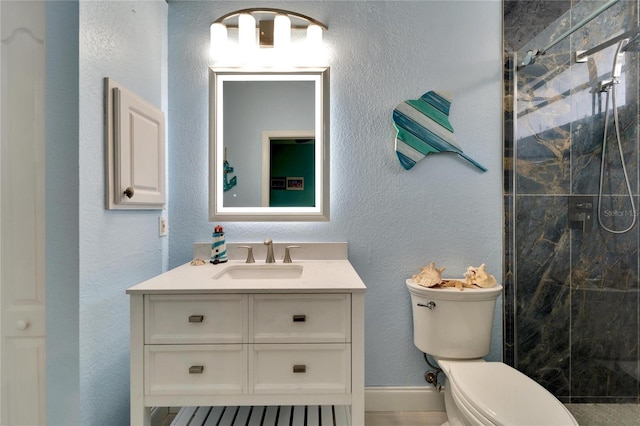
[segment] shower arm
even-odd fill
[[[636,35],[640,34],[640,27],[635,27],[635,28],[617,36],[610,39],[588,50],[582,51],[576,51],[575,56],[575,62],[583,63],[587,61],[589,56],[613,45],[625,39],[631,39]]]
[[[525,56],[522,63],[516,68],[519,70],[535,62],[535,59],[539,56],[545,55],[547,51],[565,39],[588,23],[596,17],[620,1],[621,0],[612,0],[597,9],[574,26],[561,35],[555,40],[548,45],[541,49],[529,50]]]

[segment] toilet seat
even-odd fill
[[[441,365],[448,377],[453,398],[459,409],[467,416],[471,415],[474,421],[487,425],[522,426],[528,425],[535,426],[546,426],[555,425],[559,426],[578,425],[574,418],[564,406],[550,393],[536,382],[520,372],[500,362],[490,362],[442,361]]]

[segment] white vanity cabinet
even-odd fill
[[[351,282],[333,282],[326,286],[305,282],[296,287],[271,280],[236,280],[232,283],[212,283],[211,278],[220,268],[213,265],[197,267],[185,265],[127,290],[131,304],[131,425],[150,425],[150,406],[286,405],[350,405],[351,425],[364,426],[364,286],[358,278]],[[207,278],[195,278],[199,274]]]

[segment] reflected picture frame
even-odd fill
[[[302,177],[287,177],[286,180],[286,189],[289,190],[304,190],[304,178]]]
[[[276,190],[282,190],[286,189],[286,178],[284,177],[273,177],[272,176],[270,185],[271,189]]]

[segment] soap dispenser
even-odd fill
[[[210,262],[214,264],[222,263],[227,262],[227,255],[225,239],[223,227],[219,225],[214,227],[213,238],[211,249],[211,258]]]

